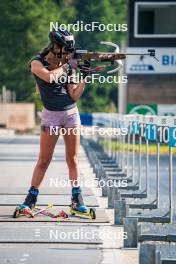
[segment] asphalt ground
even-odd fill
[[[114,210],[107,208],[107,198],[102,197],[101,193],[101,189],[96,187],[95,176],[84,151],[80,146],[79,159],[82,183],[86,181],[95,182],[95,185],[82,188],[84,199],[89,207],[95,207],[97,212],[97,220],[86,219],[79,217],[66,222],[54,220],[46,216],[36,216],[33,220],[25,217],[13,220],[12,216],[15,206],[19,203],[23,202],[26,192],[30,184],[32,173],[37,160],[39,149],[39,136],[27,135],[10,135],[12,136],[0,137],[0,264],[11,263],[29,264],[35,262],[41,264],[49,263],[54,264],[56,263],[65,264],[69,263],[74,264],[84,263],[107,264],[119,263],[134,264],[138,263],[138,250],[123,250],[123,227],[114,226]],[[39,205],[41,207],[50,203],[54,204],[52,210],[56,211],[59,209],[69,210],[71,188],[68,186],[61,186],[60,181],[61,179],[65,181],[68,179],[68,169],[65,160],[65,149],[63,139],[60,138],[56,147],[52,161],[46,173],[45,178],[40,188]]]

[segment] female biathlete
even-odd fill
[[[64,138],[66,154],[66,160],[69,171],[69,176],[72,187],[71,208],[82,213],[87,213],[88,209],[85,205],[81,193],[81,189],[79,185],[79,175],[80,173],[78,159],[78,153],[80,142],[80,133],[76,133],[75,130],[71,129],[76,127],[77,132],[80,132],[80,117],[76,102],[80,97],[84,90],[85,82],[84,78],[89,74],[89,65],[87,65],[87,71],[84,66],[81,72],[83,76],[77,84],[73,81],[60,82],[58,78],[58,82],[50,82],[50,77],[52,73],[58,77],[66,77],[66,81],[68,76],[74,77],[75,72],[78,65],[76,60],[71,59],[65,64],[60,63],[59,67],[51,71],[48,70],[48,63],[46,56],[50,51],[55,56],[61,58],[74,50],[74,38],[72,34],[66,30],[58,29],[59,30],[54,30],[49,33],[49,39],[50,41],[49,46],[36,56],[30,61],[30,68],[36,80],[40,92],[43,108],[41,122],[40,149],[39,157],[32,176],[31,186],[23,204],[19,205],[16,209],[19,213],[23,214],[24,210],[29,212],[34,207],[37,201],[37,197],[39,193],[38,189],[44,177],[46,171],[51,161],[55,146],[57,142],[59,135],[51,134],[49,127],[65,128],[70,133],[65,133]],[[69,80],[74,80],[74,78],[69,78]]]

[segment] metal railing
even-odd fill
[[[115,184],[111,186],[110,191],[108,186],[102,187],[102,195],[108,197],[108,207],[114,208],[115,216],[114,224],[123,225],[128,237],[124,242],[124,247],[137,247],[140,241],[140,263],[161,263],[161,258],[162,252],[169,252],[173,246],[167,243],[176,243],[176,238],[175,233],[176,229],[175,222],[176,218],[174,208],[173,180],[176,164],[176,158],[173,162],[173,150],[176,146],[176,117],[156,116],[130,115],[106,114],[99,114],[94,117],[94,125],[99,127],[96,134],[83,143],[90,161],[94,169],[95,174],[99,181],[102,180],[106,181],[110,180],[114,183],[127,181],[125,186]],[[159,245],[156,243],[161,241],[166,243],[158,249]],[[100,133],[100,131],[108,132],[111,129],[112,134]],[[145,241],[155,242],[155,244],[149,245]],[[167,188],[168,183],[168,191],[166,195],[164,186]],[[146,251],[149,255],[146,261]],[[166,152],[163,156],[161,149]],[[151,254],[147,251],[151,247]],[[176,256],[172,254],[172,260]]]

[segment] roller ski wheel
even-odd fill
[[[89,208],[91,209],[87,212],[82,212],[73,208],[70,208],[70,215],[73,216],[74,216],[89,217],[90,219],[95,220],[96,218],[96,212],[94,208]]]
[[[96,218],[96,210],[94,208],[90,208],[90,209],[89,213],[92,220],[95,220]]]
[[[13,218],[19,218],[21,216],[26,216],[30,217],[29,216],[33,218],[34,216],[32,211],[29,207],[24,205],[19,205],[21,206],[18,206],[15,210],[13,214]]]
[[[56,214],[54,218],[61,217],[65,219],[67,219],[69,217],[67,213],[63,210],[61,210],[57,216]]]

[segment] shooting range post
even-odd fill
[[[129,1],[128,6],[129,11],[128,20],[129,29],[128,38],[128,46],[125,51],[128,53],[145,53],[149,49],[156,49],[156,57],[159,61],[147,56],[128,56],[125,65],[125,72],[128,76],[128,81],[126,89],[127,101],[123,101],[124,104],[128,113],[134,113],[168,115],[176,115],[176,93],[174,92],[176,85],[176,49],[175,51],[176,43],[176,24],[175,20],[176,8],[176,1],[143,1],[136,0],[132,1]]]

